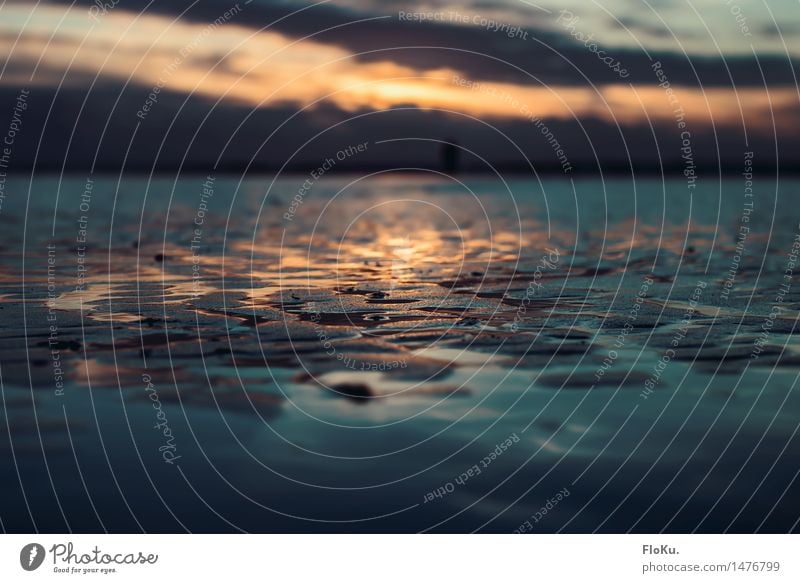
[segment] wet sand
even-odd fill
[[[87,202],[82,182],[38,179],[26,214],[27,183],[11,183],[0,220],[0,359],[4,416],[2,515],[6,531],[302,532],[514,532],[785,532],[798,528],[797,377],[800,361],[795,334],[800,293],[795,267],[800,210],[790,200],[800,183],[762,184],[764,194],[746,214],[740,181],[734,179],[688,194],[682,181],[598,181],[476,179],[460,184],[417,176],[388,175],[371,179],[326,178],[296,201],[299,178],[215,178],[209,190],[207,178],[98,180]]]

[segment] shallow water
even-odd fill
[[[683,181],[547,178],[543,181],[465,177],[462,184],[418,175],[388,174],[368,178],[324,177],[298,196],[305,177],[135,178],[95,177],[88,193],[86,177],[8,180],[0,216],[0,358],[4,416],[0,514],[5,531],[244,531],[737,532],[797,530],[798,517],[798,347],[795,337],[800,289],[793,264],[800,210],[794,202],[800,181],[757,179],[754,198],[744,197],[744,179],[701,182],[693,193]]]

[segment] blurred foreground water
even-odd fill
[[[169,178],[10,178],[0,214],[0,374],[2,385],[0,517],[4,531],[147,532],[293,531],[584,532],[783,532],[797,529],[800,459],[798,448],[800,347],[794,335],[800,301],[798,181],[758,179],[749,198],[742,178],[700,182],[692,194],[685,181],[578,179],[508,180],[468,177],[461,183],[420,175],[390,174],[367,178],[247,178],[192,176]]]

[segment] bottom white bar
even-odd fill
[[[163,581],[195,575],[201,582],[224,575],[229,580],[359,582],[416,582],[447,580],[462,582],[557,580],[644,581],[799,581],[797,549],[799,539],[786,535],[409,535],[5,535],[0,537],[0,581],[96,580],[113,581]]]

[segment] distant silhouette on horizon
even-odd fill
[[[451,139],[447,139],[441,144],[440,153],[441,165],[444,172],[449,174],[453,174],[458,170],[460,153],[457,142]]]

